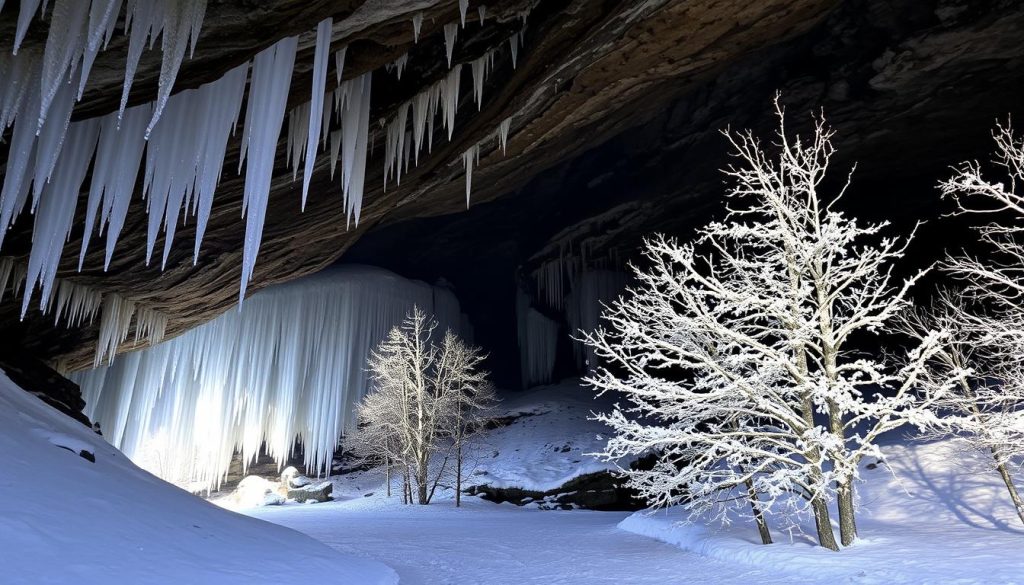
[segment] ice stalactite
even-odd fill
[[[403,161],[405,160],[407,127],[409,113],[413,102],[406,102],[399,105],[395,118],[388,125],[386,131],[385,156],[385,168],[384,181],[386,186],[389,177],[393,177],[397,184],[401,185],[401,175],[403,171]]]
[[[386,65],[386,69],[389,71],[395,70],[397,80],[401,80],[402,74],[408,63],[409,54],[405,53],[394,61],[393,63]]]
[[[494,66],[495,51],[491,50],[470,63],[474,86],[474,97],[478,107],[478,111],[482,108],[483,92],[484,85],[487,77],[490,73]]]
[[[452,138],[458,106],[459,92],[460,88],[462,64],[460,63],[455,66],[442,81],[441,90],[441,108],[445,126],[449,140]]]
[[[40,6],[41,0],[21,0],[20,6],[20,10],[17,22],[15,37],[13,47],[13,54],[17,55],[21,44],[23,41],[31,22]]]
[[[328,61],[333,21],[330,17],[321,21],[318,25],[313,72],[312,99],[309,113],[303,184],[301,210],[305,209],[309,187],[316,155],[318,138],[323,124],[325,107],[324,100],[326,89],[326,82]]]
[[[41,310],[46,313],[53,291],[53,283],[65,243],[70,235],[78,197],[96,147],[99,130],[99,119],[79,121],[72,125],[68,133],[63,164],[59,165],[45,188],[45,195],[36,211],[33,232],[33,243],[28,262],[28,276],[22,304],[22,316],[26,315],[32,294],[38,284],[41,294]]]
[[[341,112],[342,122],[341,150],[343,198],[348,223],[354,219],[357,226],[361,212],[369,136],[369,124],[372,78],[372,72],[368,72],[344,83],[345,102]]]
[[[512,118],[511,116],[506,118],[499,124],[498,135],[499,143],[503,154],[505,154],[511,125]]]
[[[243,255],[242,275],[239,299],[244,300],[247,284],[251,279],[261,241],[277,143],[283,121],[297,46],[297,37],[288,37],[256,55],[253,62],[251,83],[245,125],[245,139],[247,146],[246,178],[243,199],[243,209],[246,216],[246,231]]]
[[[412,22],[414,34],[414,42],[417,43],[421,32],[424,16],[422,12],[417,12],[412,18]]]
[[[155,127],[148,140],[143,190],[149,212],[146,262],[150,262],[161,226],[165,233],[161,267],[166,265],[182,209],[198,216],[196,238],[193,261],[198,257],[198,250],[207,225],[215,191],[221,175],[228,140],[234,129],[241,108],[248,68],[246,63],[230,71],[218,80],[195,89],[178,93],[169,100],[162,121]],[[119,168],[111,171],[112,178],[117,176]]]
[[[35,210],[39,202],[40,195],[44,187],[50,180],[61,154],[65,138],[67,134],[74,103],[75,85],[76,78],[72,78],[71,82],[66,81],[61,84],[53,100],[47,121],[41,127],[36,129],[36,151],[34,167],[32,210]],[[28,119],[20,119],[18,125],[29,123]]]
[[[534,273],[534,278],[539,299],[545,302],[546,306],[556,309],[562,309],[565,293],[565,272],[562,258],[555,260],[549,260],[540,265]]]
[[[286,158],[286,164],[292,168],[293,174],[292,181],[296,180],[299,167],[303,161],[308,141],[309,121],[311,114],[311,102],[307,102],[294,108],[289,112],[285,154]]]
[[[93,63],[101,48],[105,48],[112,37],[117,23],[117,19],[123,0],[93,0],[90,10],[85,50],[82,56],[82,73],[77,95],[77,99],[81,100]]]
[[[38,116],[37,129],[41,129],[46,119],[51,104],[62,84],[66,84],[68,68],[78,66],[78,60],[85,51],[89,16],[89,2],[81,0],[56,0],[53,10],[44,53],[40,82],[41,95]]]
[[[578,276],[566,303],[566,317],[572,333],[576,335],[579,331],[593,332],[600,323],[603,308],[603,304],[611,302],[621,294],[628,284],[628,277],[624,272],[608,270],[587,270]],[[594,348],[574,340],[574,350],[579,367],[586,372],[594,369],[598,363]]]
[[[57,284],[57,291],[53,309],[55,326],[62,318],[69,327],[76,327],[84,322],[92,322],[100,308],[102,300],[102,294],[96,289],[86,286],[77,284],[62,278]]]
[[[513,34],[509,39],[510,51],[512,64],[514,69],[517,67],[517,63],[519,47],[519,34]]]
[[[162,342],[165,335],[168,322],[168,317],[163,313],[148,307],[137,305],[135,313],[135,339],[136,345],[145,338],[151,346]]]
[[[464,152],[462,156],[465,168],[465,181],[466,203],[467,210],[469,208],[472,185],[472,173],[474,165],[479,165],[480,144],[475,144]]]
[[[98,367],[105,361],[109,364],[113,362],[118,346],[127,338],[136,306],[135,302],[115,293],[107,293],[103,298],[101,313],[100,328],[94,360],[94,367]]]
[[[341,86],[344,68],[347,52],[347,44],[335,52],[335,63],[337,84]]]
[[[521,380],[524,388],[551,383],[557,352],[559,324],[530,306],[529,296],[519,287],[516,298],[516,311]]]
[[[469,1],[468,0],[459,0],[459,7],[461,27],[465,28],[467,16]]]
[[[152,0],[163,4],[162,49],[163,56],[158,84],[158,92],[152,117],[145,132],[148,137],[162,115],[187,48],[193,53],[205,13],[207,0]],[[135,0],[141,2],[147,0]]]
[[[484,25],[486,17],[486,6],[481,4],[478,8],[478,12],[480,24],[482,26]]]
[[[448,23],[443,27],[448,66],[451,67],[455,43],[458,30],[458,23]]]
[[[298,438],[304,446],[305,465],[311,472],[328,470],[340,435],[354,424],[352,409],[368,388],[366,364],[369,353],[415,304],[434,314],[442,329],[460,330],[461,315],[457,298],[448,289],[406,279],[378,268],[347,266],[262,290],[249,298],[239,311],[229,311],[212,321],[164,343],[120,357],[113,365],[72,375],[83,389],[87,416],[101,424],[107,439],[138,463],[160,458],[161,466],[149,470],[176,482],[198,482],[211,489],[223,479],[236,450],[246,467],[265,445],[268,453],[283,465]],[[123,331],[112,327],[112,339]]]
[[[144,131],[151,114],[151,106],[147,104],[128,109],[120,123],[116,111],[100,119],[100,133],[89,192],[83,236],[78,267],[81,271],[98,213],[100,233],[106,228],[106,248],[104,270],[109,266],[134,190],[145,147]]]

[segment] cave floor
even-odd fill
[[[791,579],[697,555],[617,528],[628,512],[552,511],[521,508],[508,504],[497,505],[469,497],[460,510],[447,499],[427,506],[404,506],[375,497],[319,504],[296,504],[247,510],[246,514],[295,529],[345,553],[381,561],[397,570],[403,584],[518,584],[524,583],[567,584],[648,584],[686,583],[690,585],[712,584],[788,583]]]

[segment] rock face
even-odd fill
[[[0,356],[0,369],[19,387],[33,394],[57,410],[89,427],[94,426],[82,412],[85,404],[78,385],[68,380],[48,366],[33,357],[22,352],[6,352]]]
[[[584,475],[567,482],[559,488],[543,492],[513,488],[498,488],[488,485],[471,486],[465,491],[469,495],[478,495],[484,499],[497,503],[510,502],[520,506],[533,505],[541,509],[573,509],[578,508],[605,511],[634,511],[646,508],[643,501],[635,497],[635,492],[625,487],[625,480],[609,472],[602,472]]]
[[[317,158],[307,210],[299,211],[301,186],[282,165],[275,172],[261,251],[250,291],[315,271],[337,260],[367,233],[371,236],[352,253],[361,260],[402,270],[400,264],[433,269],[485,241],[501,266],[535,265],[551,255],[543,249],[567,227],[591,237],[596,253],[609,253],[654,230],[682,233],[718,202],[724,149],[717,131],[724,126],[765,128],[768,99],[778,89],[793,113],[824,107],[841,134],[842,162],[859,160],[866,201],[887,176],[902,182],[931,175],[957,159],[982,157],[992,121],[1019,108],[1024,76],[1024,6],[1013,0],[684,0],[624,1],[554,0],[538,3],[530,13],[516,69],[505,51],[499,55],[479,112],[466,89],[452,142],[441,141],[401,182],[384,190],[382,140],[372,152],[361,224],[346,230],[338,184],[330,180],[327,156]],[[378,69],[408,51],[409,63],[400,82],[382,70],[375,75],[373,118],[392,118],[398,105],[447,73],[441,26],[458,19],[457,1],[391,2],[269,0],[264,2],[211,1],[193,60],[184,62],[175,89],[190,88],[211,80],[282,37],[311,30],[324,16],[335,17],[333,49],[349,44],[345,78]],[[191,265],[192,222],[179,228],[166,270],[143,265],[146,216],[141,200],[131,209],[113,264],[105,273],[97,246],[80,274],[74,266],[82,230],[74,229],[57,277],[128,296],[169,315],[171,336],[231,308],[236,299],[244,234],[240,217],[243,179],[225,171],[198,262]],[[36,313],[19,322],[17,302],[0,304],[3,346],[19,347],[77,369],[91,363],[99,323],[69,331]],[[486,22],[461,28],[454,61],[465,63],[506,42],[522,26],[518,16],[529,1],[488,5]],[[100,56],[76,118],[103,114],[117,108],[126,40],[117,32],[109,49]],[[312,37],[303,35],[289,99],[293,106],[309,99]],[[462,152],[478,142],[482,148],[469,212],[431,221],[423,218],[458,212],[465,207]],[[133,87],[132,102],[154,98],[160,54],[145,54]],[[31,222],[21,218],[0,253],[23,260],[28,252]],[[36,22],[24,46],[30,49],[45,44],[46,24]],[[492,138],[501,122],[512,117],[507,153]],[[10,38],[16,11],[0,12],[0,38]],[[425,17],[419,43],[413,43],[412,16],[422,9]],[[237,138],[230,144],[226,165],[234,169],[240,144]],[[907,198],[907,206],[922,206],[923,197]],[[284,134],[276,160],[283,163]]]

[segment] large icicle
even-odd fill
[[[441,329],[459,330],[462,321],[458,301],[450,290],[406,279],[378,268],[347,266],[262,290],[248,299],[239,311],[229,311],[212,321],[164,343],[119,357],[114,365],[72,375],[82,388],[88,417],[101,423],[105,437],[132,459],[168,480],[179,482],[197,481],[210,488],[219,485],[236,451],[241,452],[246,466],[265,444],[268,453],[279,461],[286,460],[297,437],[303,444],[306,467],[312,472],[328,469],[340,435],[354,426],[353,408],[368,388],[366,364],[369,353],[415,304],[434,315]],[[107,295],[102,316],[107,348],[126,337],[132,311],[115,295]],[[136,327],[147,327],[148,318],[139,313]]]
[[[465,27],[466,23],[468,8],[469,3],[468,0],[459,0],[460,21],[463,28]]]
[[[118,347],[127,337],[133,315],[136,307],[135,302],[116,294],[111,293],[104,296],[102,304],[100,330],[94,360],[94,367],[99,367],[105,360],[108,364],[112,363]]]
[[[451,67],[455,43],[458,30],[458,23],[449,23],[444,26],[444,33],[446,53],[449,68]]]
[[[28,28],[39,7],[41,0],[21,0],[20,6],[20,10],[17,22],[16,32],[13,47],[13,54],[17,55]]]
[[[40,80],[41,101],[38,114],[37,129],[41,129],[46,119],[50,106],[62,84],[66,84],[69,67],[77,66],[77,62],[84,51],[86,46],[89,12],[89,2],[82,0],[56,0],[51,17],[44,53],[42,73]]]
[[[38,283],[41,293],[40,307],[45,314],[53,291],[53,283],[64,246],[70,233],[79,194],[96,146],[99,128],[99,119],[90,119],[73,124],[68,133],[67,145],[63,164],[59,165],[36,212],[33,230],[33,243],[28,264],[28,276],[22,304],[22,317],[26,314],[33,291]]]
[[[480,144],[475,144],[465,151],[462,156],[465,168],[465,179],[466,207],[469,208],[472,185],[472,173],[474,165],[479,165],[479,160]]]
[[[501,149],[503,154],[506,154],[506,149],[512,120],[511,116],[504,119],[499,125],[498,136]]]
[[[414,42],[417,43],[421,32],[424,16],[422,12],[418,12],[412,17],[412,21],[414,33]]]
[[[441,107],[449,141],[452,138],[458,106],[462,64],[460,63],[455,66],[442,81],[442,96]]]
[[[326,85],[327,69],[333,21],[330,17],[318,23],[313,72],[312,99],[309,115],[303,184],[301,210],[305,209],[310,182],[316,155],[318,141],[321,127],[323,123],[324,95],[326,91]]]
[[[187,47],[190,46],[193,51],[205,13],[207,0],[170,0],[165,2],[163,7],[162,46],[163,55],[158,87],[158,94],[152,117],[146,131],[147,138],[159,120],[171,91]],[[136,0],[142,2],[146,0]]]
[[[243,202],[243,211],[246,217],[246,229],[239,299],[244,300],[247,285],[252,276],[261,241],[277,143],[280,133],[284,116],[297,45],[297,37],[288,37],[256,55],[253,63],[245,134],[248,142],[248,157]]]
[[[342,134],[341,150],[343,199],[348,223],[354,218],[357,226],[361,212],[369,133],[369,124],[372,72],[367,72],[359,77],[345,82],[343,92],[346,97],[342,113]]]

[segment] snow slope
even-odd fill
[[[681,525],[682,513],[674,510],[634,514],[618,525],[625,530],[654,538],[686,550],[731,563],[792,574],[810,582],[886,584],[976,583],[997,584],[1024,583],[1024,528],[1016,516],[999,476],[988,468],[986,458],[965,451],[956,441],[921,443],[906,441],[882,446],[889,469],[873,460],[864,463],[874,468],[862,470],[866,481],[857,486],[862,508],[858,515],[859,540],[851,547],[837,554],[814,546],[807,536],[780,532],[777,521],[773,523],[776,545],[760,546],[755,527],[745,522],[723,527],[698,523]],[[813,534],[810,523],[803,530]]]
[[[177,583],[194,585],[212,583],[219,585],[297,582],[370,584],[398,582],[395,573],[383,564],[344,555],[294,531],[220,509],[139,469],[117,450],[81,424],[51,409],[0,374],[0,580],[5,585],[25,583],[42,584],[130,583],[134,585]]]

